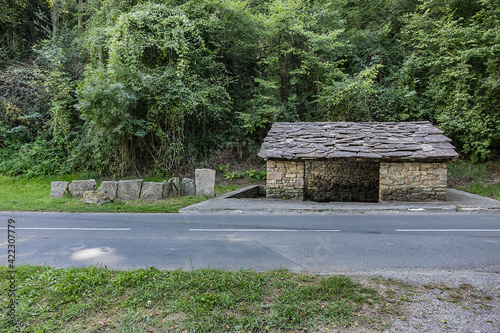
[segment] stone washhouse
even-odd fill
[[[263,143],[258,155],[267,161],[266,198],[308,200],[321,202],[330,201],[349,201],[370,202],[393,201],[446,201],[447,175],[447,162],[458,157],[450,139],[444,136],[442,131],[436,128],[429,122],[300,122],[292,123],[278,122],[273,125]]]

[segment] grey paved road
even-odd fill
[[[7,261],[7,221],[14,218],[16,229],[16,264],[45,264],[58,267],[82,266],[96,264],[115,269],[129,269],[153,266],[163,269],[215,268],[230,269],[248,268],[259,271],[282,267],[294,271],[322,272],[327,273],[364,272],[387,270],[470,270],[500,273],[500,214],[402,214],[344,214],[304,215],[300,214],[278,215],[242,215],[131,214],[20,213],[0,212],[0,263],[5,265]]]

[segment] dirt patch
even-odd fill
[[[360,319],[356,324],[339,332],[441,332],[500,332],[500,291],[498,274],[466,273],[451,273],[402,275],[398,273],[400,277],[394,278],[367,276],[352,276],[353,280],[376,290],[386,298],[385,302],[373,307],[364,306],[357,314]]]

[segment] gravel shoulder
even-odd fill
[[[351,327],[344,329],[339,329],[338,332],[471,332],[489,333],[500,332],[500,274],[465,271],[453,272],[384,272],[350,276],[352,279],[377,290],[383,295],[388,296],[388,302],[375,308],[365,307],[359,313],[359,322]]]

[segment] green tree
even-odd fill
[[[89,135],[94,141],[96,133],[114,138],[120,148],[122,163],[127,163],[132,167],[151,164],[164,171],[177,166],[184,155],[187,143],[203,138],[203,134],[209,131],[210,124],[219,121],[229,104],[229,97],[226,90],[227,82],[223,66],[217,61],[215,55],[206,46],[199,27],[192,22],[182,10],[159,4],[139,4],[119,16],[114,25],[102,28],[109,31],[103,44],[93,44],[95,39],[89,40],[93,57],[86,71],[84,83],[79,89],[79,108],[83,117],[91,126]],[[186,131],[195,132],[195,137],[186,137]]]
[[[259,43],[260,73],[254,77],[257,84],[250,109],[246,112],[242,112],[241,116],[248,133],[255,133],[261,136],[273,121],[279,120],[294,121],[313,120],[316,116],[317,108],[316,99],[320,89],[321,83],[338,71],[338,62],[343,44],[338,38],[342,31],[342,23],[336,8],[337,3],[329,1],[277,0],[261,6],[260,13],[256,14],[262,24],[262,37]]]
[[[26,61],[31,58],[31,49],[33,45],[45,36],[44,28],[49,24],[45,20],[50,14],[47,4],[42,0],[0,0],[0,68],[15,64],[18,65]]]
[[[500,145],[500,108],[498,102],[500,88],[498,75],[500,68],[500,41],[499,36],[500,28],[500,7],[497,0],[485,1],[450,1],[437,6],[435,1],[425,2],[416,12],[408,17],[402,36],[413,52],[402,66],[400,79],[396,84],[410,96],[417,97],[423,101],[420,105],[431,120],[435,121],[454,141],[464,153],[470,154],[473,160],[490,158],[496,154]],[[475,10],[457,17],[463,3]]]

